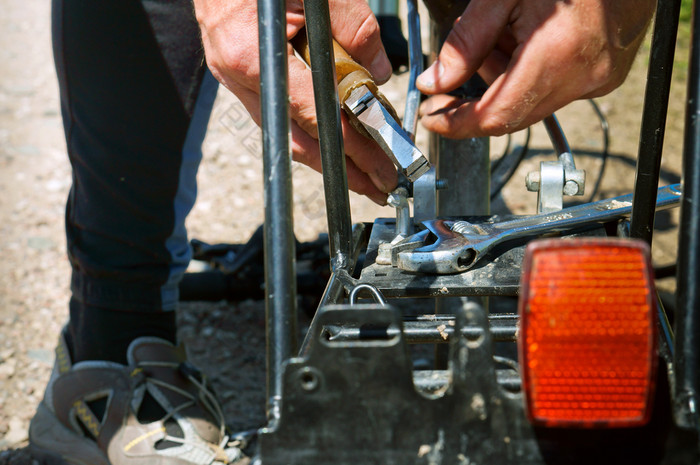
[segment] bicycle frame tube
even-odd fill
[[[700,108],[698,100],[700,96],[700,49],[697,42],[700,31],[700,11],[695,1],[693,7],[692,39],[690,43],[690,58],[683,158],[683,194],[681,202],[681,217],[679,231],[679,243],[677,273],[677,310],[675,324],[675,361],[676,377],[674,411],[678,425],[688,428],[700,430],[699,400],[698,396],[700,392],[700,358],[698,351],[700,340],[700,295],[698,291],[700,260],[700,121]]]
[[[266,327],[267,355],[267,412],[270,419],[276,419],[282,392],[282,365],[296,350],[297,340],[295,246],[292,216],[291,158],[289,143],[288,85],[286,72],[279,72],[287,69],[285,0],[258,0],[261,82],[261,98],[263,141],[265,221],[264,227],[265,243]]]
[[[651,245],[653,232],[656,198],[659,176],[672,74],[673,64],[681,1],[676,0],[658,2],[652,42],[640,137],[635,187],[630,228],[631,237],[643,239]]]
[[[305,5],[305,18],[313,78],[315,100],[326,204],[332,269],[346,269],[350,264],[348,263],[351,252],[352,232],[347,177],[342,135],[342,130],[333,52],[328,0],[306,0]]]

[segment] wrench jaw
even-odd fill
[[[478,252],[470,247],[466,247],[459,249],[452,247],[441,250],[431,249],[432,245],[425,248],[420,248],[410,252],[402,252],[398,254],[398,268],[406,271],[420,273],[437,274],[442,275],[460,273],[469,269],[478,260]]]
[[[397,255],[396,266],[405,271],[420,273],[439,274],[452,274],[459,273],[469,270],[489,248],[487,237],[481,236],[474,228],[474,237],[469,237],[457,232],[453,228],[456,222],[445,220],[432,220],[423,223],[436,239],[434,243],[401,251]],[[420,234],[424,244],[428,237],[423,230]],[[418,240],[417,234],[411,237]]]
[[[394,267],[398,267],[398,255],[405,251],[412,251],[425,245],[429,230],[424,230],[420,232],[404,238],[397,237],[394,241],[380,244],[377,257],[375,260],[378,265],[389,265]]]

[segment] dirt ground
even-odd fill
[[[69,275],[63,231],[63,209],[72,178],[65,151],[50,41],[50,2],[39,0],[0,0],[0,149],[0,399],[0,463],[30,463],[21,449],[27,444],[27,425],[40,399],[53,362],[56,337],[67,318]],[[244,242],[263,220],[260,144],[259,132],[236,99],[222,90],[219,94],[204,147],[205,156],[199,174],[200,197],[188,221],[190,236],[209,242]],[[228,424],[236,430],[255,428],[264,424],[264,335],[263,306],[255,300],[238,303],[185,303],[179,312],[180,336],[188,345],[192,360],[201,366],[213,382],[223,403]],[[628,193],[633,185],[647,55],[642,52],[627,83],[611,95],[598,100],[611,128],[611,154],[599,198]],[[576,162],[588,170],[589,179],[595,179],[600,164],[601,136],[598,120],[587,102],[578,102],[558,113],[574,151],[583,154]],[[321,177],[304,167],[294,165],[295,230],[299,241],[312,240],[326,229]],[[551,156],[544,130],[538,126],[534,133],[531,154],[493,207],[494,212],[508,210],[517,213],[534,212],[537,194],[525,192],[524,175],[535,168],[543,157]],[[662,183],[680,182],[684,90],[681,73],[673,88]],[[661,265],[675,262],[677,213],[659,215],[654,250],[654,263]],[[353,220],[365,221],[394,215],[392,211],[353,195]],[[390,100],[399,101],[406,79],[398,79],[386,92]],[[659,283],[665,291],[674,292],[674,282],[666,280]],[[504,141],[494,140],[494,155]]]

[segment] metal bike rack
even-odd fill
[[[258,0],[260,34],[265,185],[266,294],[268,355],[268,425],[260,431],[260,452],[255,461],[264,465],[287,464],[462,464],[487,462],[527,464],[546,464],[548,446],[567,445],[566,435],[534,428],[525,420],[518,380],[514,367],[495,363],[492,341],[512,341],[517,331],[517,316],[491,317],[478,303],[461,303],[447,315],[435,315],[436,320],[406,319],[391,304],[346,304],[346,296],[358,282],[358,257],[372,245],[370,234],[388,225],[353,225],[351,220],[327,0],[305,0],[305,10],[318,119],[331,257],[331,277],[301,349],[296,349],[296,303],[290,160],[286,72],[286,34],[284,0]],[[673,406],[677,424],[699,432],[700,358],[700,300],[698,296],[700,245],[700,114],[700,47],[692,43],[684,156],[679,245],[677,312],[675,316],[675,338],[667,328],[673,360]],[[659,1],[653,39],[631,225],[631,235],[651,241],[663,134],[680,0]],[[453,276],[441,282],[434,277],[416,277],[397,284],[388,279],[381,290],[384,296],[397,297],[430,296],[445,296],[460,285]],[[443,342],[450,368],[414,375],[404,344],[408,342]],[[475,293],[475,283],[462,283],[462,295],[494,295],[498,282]],[[594,432],[583,433],[593,441],[606,439],[613,443],[620,433],[607,431],[607,437]],[[517,295],[517,282],[509,275],[509,287],[502,286],[501,295]],[[700,26],[700,11],[694,11],[693,36]],[[520,252],[514,249],[504,256],[516,263]],[[364,440],[368,447],[357,450]]]

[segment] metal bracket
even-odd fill
[[[550,213],[562,210],[563,206],[563,196],[583,196],[585,191],[585,171],[576,168],[571,150],[563,132],[555,116],[551,115],[543,121],[558,156],[558,161],[551,161],[541,162],[539,171],[529,172],[526,178],[526,186],[529,191],[538,192],[538,213]]]
[[[455,318],[455,333],[469,336],[450,338],[450,368],[442,378],[447,382],[441,389],[430,394],[419,392],[415,387],[411,361],[407,353],[400,314],[396,308],[371,304],[358,306],[338,305],[323,307],[317,316],[319,325],[306,357],[293,359],[285,367],[283,378],[283,401],[279,420],[273,425],[260,431],[260,462],[265,465],[354,465],[359,464],[404,465],[409,464],[542,463],[533,432],[525,417],[520,393],[507,392],[498,384],[493,363],[492,342],[485,310],[471,302],[459,310]],[[359,327],[357,340],[329,340],[324,327]],[[384,327],[387,331],[371,331]]]

